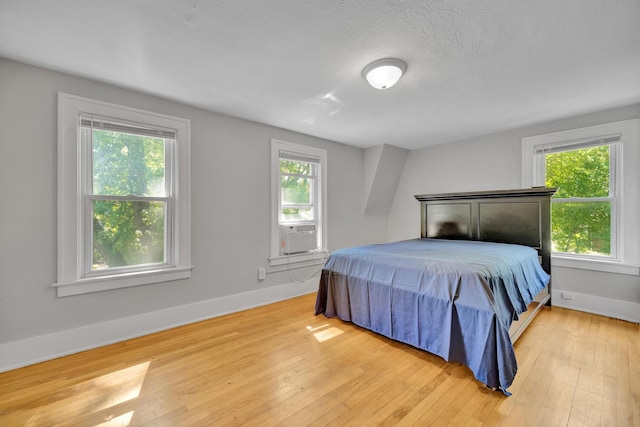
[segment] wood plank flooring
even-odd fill
[[[336,319],[313,316],[314,294],[185,326],[0,374],[0,426],[215,426],[219,425],[296,426],[442,425],[477,426],[640,426],[640,325],[560,308],[544,309],[515,345],[519,369],[509,397],[491,391],[475,380],[468,369]]]

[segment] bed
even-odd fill
[[[421,211],[421,237],[405,241],[337,250],[330,255],[322,270],[316,302],[315,313],[341,319],[469,367],[479,381],[508,395],[508,390],[518,370],[513,344],[544,305],[551,305],[550,254],[550,198],[556,190],[544,187],[518,190],[417,195]]]

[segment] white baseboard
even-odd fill
[[[170,308],[162,310],[85,326],[53,333],[0,344],[0,372],[6,371],[67,355],[164,330],[183,325],[295,297],[317,291],[318,278],[313,278],[302,282],[292,283]],[[313,312],[314,306],[308,309]]]
[[[627,321],[635,323],[640,323],[640,304],[638,303],[590,295],[557,289],[552,289],[552,304],[559,307],[577,310]],[[568,299],[563,298],[563,294],[572,298]]]

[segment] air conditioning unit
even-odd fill
[[[307,224],[303,225],[280,225],[280,232],[282,254],[288,255],[297,253],[306,252],[317,249],[318,245],[317,240],[317,228],[315,224]]]

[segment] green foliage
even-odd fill
[[[165,201],[152,201],[93,200],[93,269],[163,262],[164,258]],[[104,196],[164,196],[165,143],[163,139],[107,131],[93,130],[93,194]]]
[[[559,201],[552,203],[552,236],[554,251],[581,254],[611,255],[611,204],[607,201],[590,201],[582,199],[578,201]],[[600,146],[549,154],[545,155],[546,177],[546,186],[559,188],[553,199],[609,197],[609,145]]]
[[[611,254],[610,239],[611,228],[610,202],[587,202],[583,203],[552,203],[552,230],[553,250],[560,252],[582,254],[603,255],[607,256]]]
[[[163,139],[107,131],[93,130],[93,194],[124,196],[130,195],[141,196],[164,196],[164,166],[165,156]]]
[[[283,207],[281,214],[282,219],[290,220],[313,219],[313,214],[311,206],[303,206],[312,204],[312,194],[314,179],[312,172],[313,164],[305,162],[280,159],[281,185],[281,203]]]
[[[311,175],[311,163],[299,161],[280,159],[280,169],[281,173],[285,174],[306,175]]]
[[[609,197],[609,145],[601,146],[555,153],[546,155],[546,185],[550,187],[556,187],[559,189],[553,197],[557,199],[573,197]]]

